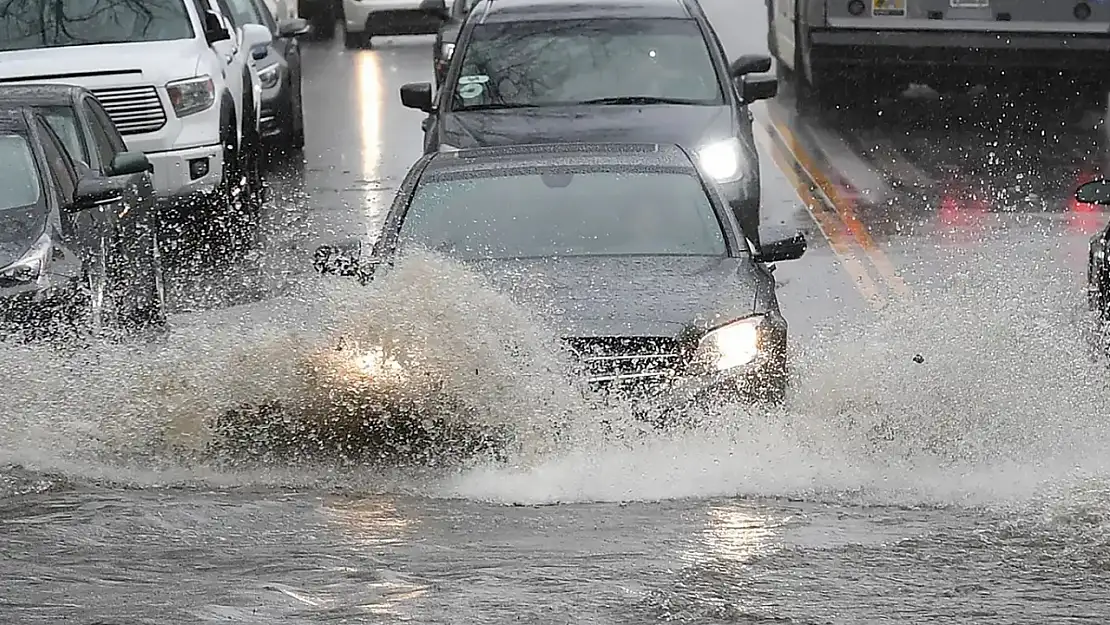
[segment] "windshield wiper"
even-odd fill
[[[620,105],[651,104],[672,104],[693,105],[702,104],[697,100],[678,98],[673,98],[650,96],[620,96],[614,97],[598,98],[576,102],[580,105]]]
[[[490,103],[488,104],[480,104],[469,106],[463,106],[456,109],[462,111],[489,110],[524,108],[538,108],[539,105],[523,103]]]

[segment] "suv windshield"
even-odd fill
[[[0,210],[31,206],[37,204],[41,195],[40,180],[30,146],[23,136],[8,134],[0,134],[0,189],[5,190],[0,195]]]
[[[401,245],[414,244],[464,259],[560,256],[624,255],[726,255],[727,249],[721,224],[700,180],[695,175],[682,173],[582,171],[575,173],[553,171],[491,177],[464,177],[421,184],[412,199],[399,234]]]
[[[647,98],[693,104],[721,104],[723,99],[718,77],[707,44],[697,23],[687,19],[602,19],[596,20],[545,21],[483,24],[475,26],[466,45],[458,80],[453,90],[453,109],[496,108],[507,106],[536,106],[569,105],[610,99],[619,104],[622,98]]]
[[[84,45],[188,39],[195,35],[183,0],[0,0],[0,51],[7,51]]]

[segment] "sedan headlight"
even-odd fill
[[[30,248],[20,259],[0,269],[0,277],[6,280],[25,283],[35,282],[45,271],[53,252],[52,242],[48,234],[44,233]]]
[[[723,371],[747,365],[753,362],[761,353],[761,327],[764,320],[764,316],[753,316],[724,325],[709,332],[699,342],[694,358],[695,362],[710,371]]]
[[[281,68],[279,63],[275,63],[259,70],[258,73],[262,89],[271,89],[277,86],[281,77]]]
[[[702,146],[696,150],[696,156],[699,164],[707,175],[715,181],[719,183],[735,181],[744,175],[744,153],[742,143],[736,138],[730,138]]]

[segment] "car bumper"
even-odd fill
[[[291,104],[288,90],[283,80],[274,88],[263,91],[260,118],[260,132],[264,140],[280,136],[286,127],[286,122],[291,112]]]
[[[49,319],[66,310],[76,301],[74,297],[80,278],[56,274],[48,274],[41,277],[36,282],[11,285],[0,283],[0,334],[5,336],[22,331],[38,332],[42,330]]]
[[[435,34],[441,26],[441,21],[420,10],[419,2],[408,0],[348,0],[344,3],[345,13],[345,26],[348,33],[364,33],[368,35],[424,35]]]
[[[1110,39],[1103,34],[1029,33],[1004,33],[970,30],[965,31],[913,29],[830,28],[810,31],[810,46],[821,51],[811,57],[815,65],[841,64],[898,69],[933,66],[1002,69],[1010,68],[1077,69],[1102,70],[1110,61]]]
[[[223,170],[223,146],[218,144],[178,150],[161,152],[148,152],[147,155],[154,168],[154,186],[158,201],[168,201],[186,199],[213,193],[219,185]]]

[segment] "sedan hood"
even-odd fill
[[[741,259],[709,257],[588,257],[491,260],[475,261],[471,265],[519,304],[535,312],[552,328],[564,336],[677,336],[690,327],[706,328],[757,312],[758,292],[750,264]]]
[[[46,229],[46,218],[41,209],[35,208],[17,208],[0,211],[0,268],[4,268],[18,260],[25,254]]]
[[[705,141],[733,136],[731,110],[725,106],[663,105],[600,105],[497,110],[446,113],[442,119],[440,143],[460,148],[485,147],[501,145],[584,141],[605,142],[671,143],[693,148]]]

